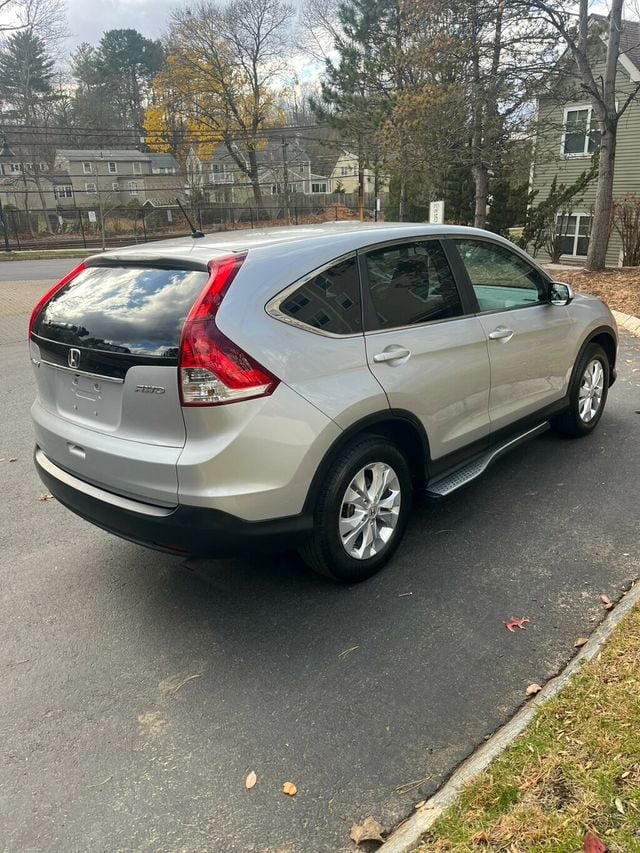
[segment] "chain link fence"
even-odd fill
[[[0,213],[0,250],[38,250],[71,248],[100,249],[153,241],[188,235],[192,229],[184,213],[178,205],[155,206],[145,205],[105,209],[67,208],[29,212],[5,207]],[[286,200],[279,199],[259,205],[224,203],[197,204],[187,209],[186,214],[196,227],[208,233],[244,228],[255,228],[354,219],[358,218],[357,199],[347,195],[326,195],[311,200],[306,197],[293,197]],[[365,198],[365,219],[375,219],[378,215],[373,197]]]

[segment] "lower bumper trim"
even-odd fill
[[[250,553],[257,548],[277,551],[296,548],[309,534],[313,526],[313,516],[308,514],[251,522],[216,509],[181,505],[174,508],[158,507],[118,496],[91,485],[65,472],[49,459],[37,446],[34,455],[35,466],[40,478],[51,494],[64,506],[79,516],[106,531],[132,542],[161,551],[184,556],[223,557]]]

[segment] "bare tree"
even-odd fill
[[[183,102],[200,131],[209,131],[211,141],[222,141],[239,170],[250,179],[256,204],[262,204],[257,155],[265,129],[277,119],[276,85],[287,66],[287,55],[290,51],[290,25],[294,12],[293,8],[282,0],[229,0],[224,6],[201,0],[194,5],[177,10],[172,15],[167,69],[174,68],[174,87],[180,90]]]

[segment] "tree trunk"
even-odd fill
[[[486,213],[488,193],[488,171],[481,159],[476,163],[474,163],[472,168],[475,184],[475,200],[474,227],[484,229],[486,225],[487,216]]]
[[[603,271],[606,263],[606,256],[610,235],[616,146],[617,128],[602,126],[599,159],[599,168],[595,202],[586,263],[586,269],[592,271]]]

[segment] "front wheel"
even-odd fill
[[[600,420],[606,402],[610,378],[610,365],[607,355],[602,347],[597,344],[589,344],[585,349],[575,367],[571,382],[569,396],[569,408],[551,422],[556,432],[573,437],[581,437],[590,433]]]
[[[382,438],[372,437],[353,443],[336,459],[322,484],[316,506],[313,532],[310,538],[300,549],[301,556],[312,569],[323,575],[344,583],[353,583],[365,580],[379,571],[389,560],[400,543],[406,524],[412,497],[412,483],[408,463],[399,449]]]

